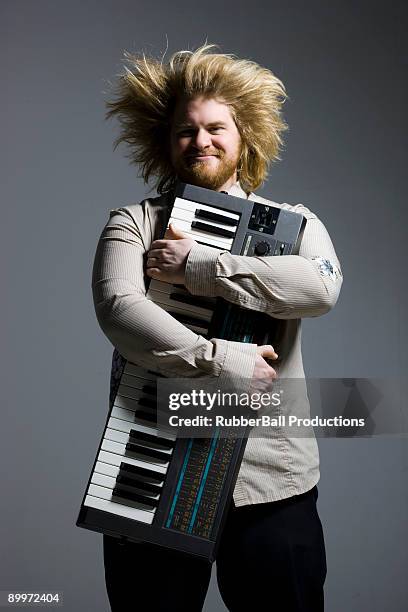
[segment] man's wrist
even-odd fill
[[[187,258],[185,269],[185,285],[189,292],[195,295],[210,297],[216,297],[216,268],[219,254],[223,251],[204,245],[196,244],[191,249]]]

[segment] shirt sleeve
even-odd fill
[[[190,330],[159,306],[146,297],[145,255],[146,249],[143,243],[142,231],[126,208],[111,210],[109,220],[102,232],[98,243],[93,266],[92,281],[93,301],[98,322],[105,335],[123,356],[130,361],[170,377],[194,377],[215,376],[225,380],[236,376],[252,378],[256,356],[256,345],[217,339],[208,340]]]
[[[298,255],[254,257],[233,255],[226,251],[212,249],[203,245],[197,245],[191,250],[187,261],[185,285],[192,294],[222,297],[230,302],[249,309],[266,313],[275,318],[282,319],[289,319],[318,316],[326,313],[334,306],[338,298],[343,278],[339,262],[329,235],[323,223],[306,207],[299,205],[293,208],[306,216],[307,220]]]

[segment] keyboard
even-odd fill
[[[178,438],[174,433],[159,431],[157,424],[157,382],[161,375],[126,360],[115,349],[111,375],[110,407],[106,424],[77,520],[78,526],[134,541],[143,541],[200,556],[213,562],[245,448],[246,439],[216,427],[208,438]],[[179,229],[199,243],[236,254],[252,256],[279,256],[297,253],[306,222],[302,215],[276,207],[185,184],[179,183],[175,191],[174,203],[169,212],[168,223],[173,222]],[[195,332],[209,338],[214,337],[259,344],[274,344],[276,333],[273,327],[273,319],[265,314],[252,312],[219,299],[191,295],[185,287],[151,279],[146,296]]]

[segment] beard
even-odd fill
[[[226,156],[225,151],[216,151],[217,160],[189,160],[184,157],[178,160],[174,165],[178,178],[184,182],[209,189],[216,190],[223,186],[234,174],[237,168],[241,152],[242,151],[238,151],[235,156]]]

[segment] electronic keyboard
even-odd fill
[[[160,375],[124,359],[115,348],[112,364],[109,414],[78,517],[78,526],[134,541],[143,541],[214,560],[245,448],[246,438],[236,432],[214,428],[208,438],[178,438],[175,433],[157,429],[157,382]],[[174,194],[173,206],[169,208],[168,221],[197,242],[238,255],[255,256],[281,256],[297,253],[306,222],[302,215],[281,208],[178,182]],[[191,295],[185,287],[151,279],[145,296],[160,306],[193,331],[208,338],[223,338],[236,341],[276,345],[279,322],[266,314],[250,311],[217,298]]]

